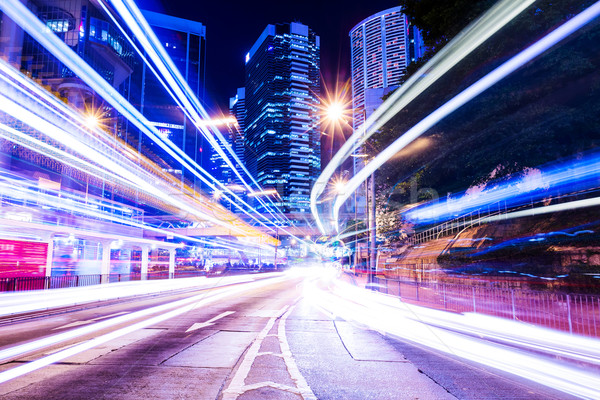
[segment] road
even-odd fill
[[[0,398],[5,399],[313,399],[477,399],[483,398],[568,399],[567,395],[505,373],[422,347],[417,343],[389,338],[324,312],[303,295],[307,277],[285,274],[260,280],[221,287],[138,298],[10,323],[0,327]]]

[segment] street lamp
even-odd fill
[[[376,263],[377,259],[376,254],[376,220],[375,177],[373,172],[370,177],[370,191],[367,182],[365,182],[365,189],[366,211],[368,223],[369,239],[369,243],[367,248],[368,252],[368,257],[367,261],[368,265],[368,282],[373,282],[373,276],[376,270]],[[362,132],[362,137],[366,137],[366,131],[367,127],[366,123],[367,119],[367,111],[365,106],[361,110],[363,127]],[[369,155],[362,153],[357,153],[355,150],[351,157],[360,158],[366,157]],[[357,204],[356,191],[354,192],[355,200],[355,218],[356,220],[357,210],[356,212]],[[356,159],[353,163],[354,173],[356,173]],[[371,203],[369,208],[369,196],[371,199]]]
[[[343,106],[340,102],[336,101],[335,101],[330,104],[329,105],[326,111],[326,116],[329,120],[334,121],[339,121],[344,115],[345,110]]]

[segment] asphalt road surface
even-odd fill
[[[283,275],[251,283],[115,302],[102,306],[27,319],[0,326],[0,398],[7,399],[287,399],[569,399],[566,395],[504,373],[421,348],[418,344],[394,340],[323,313],[303,297],[304,277]]]

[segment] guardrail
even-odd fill
[[[502,216],[514,211],[548,205],[580,198],[582,196],[588,196],[598,192],[599,188],[592,188],[586,190],[558,195],[548,199],[544,198],[539,200],[521,203],[517,205],[508,205],[506,200],[497,202],[457,217],[453,219],[428,228],[422,231],[415,233],[406,239],[407,244],[414,245],[437,239],[454,234],[457,235],[464,230],[476,225],[480,225],[486,222],[485,218],[495,216]]]
[[[516,320],[536,325],[582,335],[600,337],[600,296],[594,295],[557,293],[466,285],[431,282],[415,282],[389,279],[373,276],[372,289],[399,297],[402,301],[433,308],[460,313],[467,312],[473,312]]]
[[[109,283],[145,280],[154,280],[208,276],[274,272],[281,271],[281,268],[230,268],[225,270],[219,270],[212,273],[208,273],[203,270],[194,271],[190,270],[175,271],[175,274],[165,271],[149,272],[144,280],[140,273],[100,275],[102,274],[84,275],[43,276],[33,277],[14,277],[0,278],[0,292],[8,292],[38,290],[88,286]]]
[[[450,235],[457,234],[466,228],[481,224],[484,217],[488,217],[498,215],[503,215],[515,209],[507,209],[505,201],[503,210],[499,202],[496,211],[484,210],[477,210],[432,227],[420,232],[418,232],[408,238],[407,243],[412,245],[416,245]]]
[[[133,273],[129,274],[113,274],[103,275],[99,274],[85,275],[44,276],[36,277],[16,277],[0,278],[0,292],[6,292],[23,291],[77,287],[96,285],[104,283],[109,283],[131,281],[139,281],[142,277],[140,273]],[[176,272],[174,276],[166,272],[149,273],[146,278],[150,280],[203,276],[207,274],[203,271],[184,271],[180,272]]]

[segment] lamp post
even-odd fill
[[[370,196],[369,195],[369,182],[365,180],[365,216],[367,220],[367,227],[369,232],[367,250],[367,270],[369,283],[373,280],[373,276],[376,269],[376,219],[375,178],[373,173],[370,178]],[[329,121],[338,121],[344,118],[345,106],[338,101],[328,103],[325,115]],[[355,176],[357,171],[356,163],[359,161],[355,158],[367,156],[361,152],[354,151],[351,157],[355,157],[352,167],[353,176]],[[363,119],[362,140],[366,135],[366,129],[367,111],[365,106],[360,109]],[[355,239],[354,266],[357,266],[359,259],[358,234],[355,234]],[[358,189],[354,193],[354,217],[355,225],[358,218]],[[369,208],[369,196],[372,200]],[[359,109],[354,109],[355,113]]]
[[[376,198],[375,177],[375,173],[373,172],[370,177],[370,189],[368,181],[365,181],[365,190],[366,208],[365,212],[367,217],[369,236],[367,250],[367,263],[368,267],[367,274],[367,280],[369,283],[373,283],[375,273],[377,268],[376,229]],[[366,124],[367,116],[366,107],[362,108],[363,123],[362,138],[366,137]],[[367,154],[358,154],[354,153],[353,157],[365,157]],[[355,193],[355,220],[356,218],[356,191]],[[352,163],[354,167],[357,163]],[[371,200],[369,205],[369,196]]]
[[[376,264],[377,259],[376,252],[376,202],[375,175],[373,172],[370,177],[370,189],[368,181],[365,181],[365,197],[366,201],[365,208],[369,233],[367,249],[367,263],[368,267],[367,272],[367,280],[369,283],[373,282],[373,278],[377,267]],[[366,107],[362,108],[363,123],[362,138],[366,137],[366,131],[367,127],[366,123],[367,117]],[[367,154],[358,154],[354,153],[353,157],[365,157]],[[355,220],[356,218],[356,191],[355,193]],[[355,166],[356,162],[352,164]]]
[[[375,173],[373,172],[370,177],[371,183],[371,206],[370,213],[371,211],[370,226],[370,272],[371,280],[372,282],[377,269],[377,259],[376,236],[376,201],[375,178]]]

